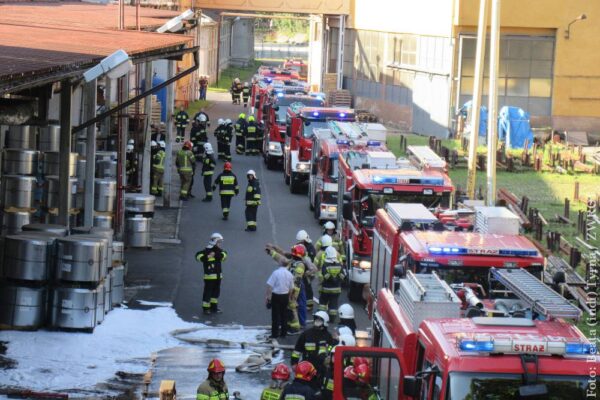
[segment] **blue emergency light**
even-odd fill
[[[494,341],[485,341],[465,340],[461,340],[459,344],[459,348],[464,351],[491,352],[494,350]]]
[[[398,178],[393,176],[374,176],[371,181],[375,184],[397,184],[398,182]]]
[[[282,92],[277,92],[277,96],[279,97],[283,97],[284,95],[284,93]]]
[[[316,117],[319,116],[319,112],[317,111],[315,111],[311,114]]]
[[[588,343],[565,343],[565,353],[568,354],[580,355],[597,354],[597,349],[595,345]]]
[[[373,147],[377,147],[381,146],[381,142],[376,140],[371,140],[367,141],[367,146]]]
[[[268,82],[271,82],[272,80],[272,79],[268,77],[264,79]]]
[[[444,182],[443,178],[422,178],[421,177],[420,182],[422,185],[442,185],[445,183]]]
[[[346,113],[342,112],[340,112],[339,115],[339,117],[343,118],[346,117]]]
[[[526,257],[530,257],[537,256],[538,254],[537,250],[506,249],[494,249],[457,247],[448,247],[434,246],[428,248],[429,253],[433,254],[448,255],[468,255],[499,256]]]
[[[336,144],[341,145],[349,145],[349,140],[345,139],[337,139],[336,142]]]

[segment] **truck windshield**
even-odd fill
[[[547,395],[531,397],[523,397],[519,395],[519,387],[523,385],[523,378],[521,374],[510,374],[478,373],[450,373],[447,400],[526,400],[540,399],[549,400],[585,400],[589,377],[579,376],[553,375],[542,375],[538,376],[538,382],[547,385]]]
[[[313,129],[324,129],[328,128],[327,121],[323,120],[310,120],[310,124],[308,125],[304,124],[303,131],[302,133],[304,138],[312,138],[313,134]]]
[[[377,209],[384,208],[387,203],[419,203],[428,208],[440,207],[445,208],[449,207],[450,199],[450,192],[444,192],[441,196],[435,195],[425,195],[420,192],[396,192],[392,194],[370,193],[366,191],[361,191],[360,203],[361,211],[361,220],[364,226],[371,227],[374,223],[374,216]]]
[[[435,271],[438,276],[449,284],[456,283],[477,283],[482,285],[487,291],[489,280],[489,267],[485,266],[475,267],[468,267],[441,265],[431,266],[431,262],[419,262],[416,271],[418,273],[429,273]],[[532,274],[541,279],[542,266],[530,266],[525,269]]]

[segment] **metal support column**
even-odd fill
[[[117,184],[116,209],[115,234],[118,239],[124,238],[124,227],[125,223],[124,216],[126,177],[125,169],[126,159],[126,151],[128,131],[128,109],[124,108],[119,116],[120,128],[117,137],[116,146],[117,144]],[[129,94],[129,72],[123,77],[119,79],[119,104],[127,101]]]
[[[59,224],[63,225],[69,228],[69,199],[71,195],[71,189],[69,183],[69,175],[71,144],[72,137],[71,127],[72,91],[72,84],[70,80],[66,79],[61,81],[60,104],[60,144],[59,167],[59,207],[58,220]]]
[[[480,7],[476,53],[476,58],[472,108],[471,131],[469,145],[468,172],[467,183],[467,196],[473,200],[475,197],[477,152],[480,118],[480,113],[483,79],[483,74],[485,51],[489,3],[488,0],[480,0]]]
[[[338,50],[337,59],[337,70],[336,68],[337,78],[336,87],[338,90],[342,89],[343,83],[343,78],[344,56],[344,49],[345,27],[345,15],[340,15],[339,18]]]
[[[486,204],[489,206],[495,206],[496,200],[496,164],[497,134],[498,122],[497,118],[498,108],[498,99],[497,92],[498,85],[499,63],[500,27],[500,0],[491,0],[492,5],[491,12],[490,61],[488,100],[488,124],[487,129],[488,133],[487,146],[487,185]]]
[[[174,82],[167,87],[167,100],[166,113],[167,117],[166,124],[166,148],[165,150],[166,154],[164,167],[163,192],[163,203],[166,208],[171,206],[172,177],[173,153],[172,147],[173,135],[173,120],[174,98],[174,88],[175,90]],[[171,78],[174,74],[175,66],[175,61],[168,60],[167,80]]]
[[[84,199],[84,226],[93,226],[94,204],[94,191],[96,140],[96,124],[87,127],[86,142],[86,153]],[[85,111],[84,120],[88,120],[94,118],[96,114],[96,79],[85,85],[84,89],[85,93]]]
[[[145,117],[144,130],[144,144],[142,162],[142,194],[150,194],[151,159],[151,128],[152,100],[152,96],[145,97],[144,110]],[[145,82],[145,91],[148,91],[152,86],[152,61],[145,62],[145,74],[144,78]]]
[[[109,135],[110,137],[111,125],[111,116],[109,115],[101,121],[101,136],[106,139],[103,150],[107,150],[106,145]],[[105,88],[104,92],[105,104],[105,109],[108,110],[111,108],[112,82],[111,78],[105,77]]]

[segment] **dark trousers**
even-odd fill
[[[177,136],[179,136],[184,137],[185,135],[185,127],[178,127],[176,128],[177,130]]]
[[[306,299],[307,309],[310,310],[313,308],[314,304],[314,294],[311,281],[311,278],[305,274],[303,278],[303,281],[306,294]]]
[[[247,205],[245,211],[245,216],[247,224],[247,229],[253,231],[255,231],[257,227],[256,218],[257,220],[257,212],[258,206],[252,205]]]
[[[218,303],[218,299],[220,295],[220,291],[221,279],[217,279],[215,280],[204,280],[204,284],[203,299],[202,305],[203,309],[209,309],[216,310]]]
[[[230,209],[231,200],[233,196],[231,195],[222,195],[220,196],[221,202],[222,212],[224,217],[228,217]]]
[[[289,294],[272,294],[271,303],[272,325],[272,337],[287,336],[287,311],[289,298]]]
[[[334,322],[337,316],[338,304],[338,300],[341,293],[325,293],[321,292],[319,300],[319,310],[327,312],[330,318],[330,322]]]
[[[230,144],[223,144],[224,156],[224,157],[226,161],[230,161],[232,160],[231,153]]]
[[[203,180],[204,188],[206,192],[206,198],[208,199],[212,199],[212,194],[213,196],[212,189],[212,175],[205,175],[204,177],[203,175]]]
[[[224,160],[226,157],[226,149],[227,145],[225,143],[221,142],[217,142],[217,149],[218,159],[220,159]]]
[[[236,153],[239,154],[244,154],[245,150],[245,140],[243,135],[237,135],[236,133]]]

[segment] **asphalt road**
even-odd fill
[[[282,171],[268,171],[260,156],[244,156],[236,155],[232,144],[233,170],[240,183],[240,195],[233,199],[229,220],[223,222],[218,194],[211,203],[200,202],[204,195],[201,179],[194,184],[193,193],[197,198],[184,202],[181,218],[180,233],[181,245],[152,251],[138,250],[129,253],[130,270],[128,281],[145,288],[136,293],[131,300],[139,299],[171,302],[177,313],[183,320],[213,324],[241,324],[247,326],[270,325],[270,314],[264,303],[266,280],[277,264],[264,252],[265,244],[270,242],[287,249],[294,243],[296,232],[300,229],[306,229],[315,243],[322,231],[309,209],[306,195],[290,194],[288,186],[284,184]],[[194,260],[195,253],[205,247],[212,232],[220,232],[225,238],[223,247],[228,251],[229,256],[224,266],[224,273],[219,306],[225,312],[215,315],[203,316],[201,307],[203,286],[202,265]],[[262,204],[259,208],[257,222],[258,228],[257,232],[245,232],[244,197],[247,182],[246,173],[250,168],[256,171],[262,189]],[[240,112],[250,112],[241,106],[231,104],[229,94],[209,93],[209,99],[215,102],[208,112],[212,123],[211,132],[216,127],[217,118],[228,118],[235,120]],[[359,327],[366,328],[368,323],[360,305],[354,304]],[[216,172],[221,172],[223,162],[218,160]],[[343,293],[339,303],[345,302],[347,298]],[[214,136],[210,135],[215,150]]]

